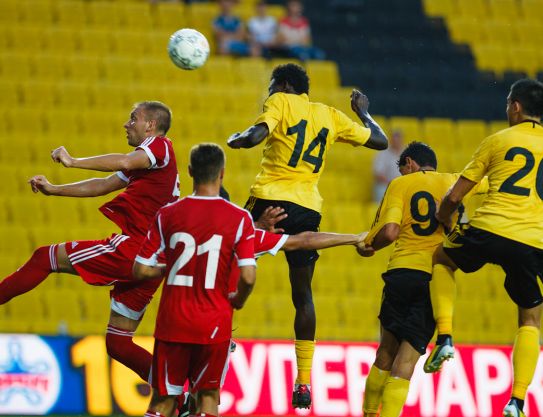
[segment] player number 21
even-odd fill
[[[294,149],[288,164],[291,167],[295,167],[298,165],[301,155],[303,161],[304,161],[315,166],[313,173],[318,173],[323,163],[323,157],[326,146],[326,141],[329,130],[326,128],[322,128],[319,132],[316,138],[313,139],[304,153],[302,154],[303,147],[305,143],[305,139],[307,124],[307,120],[303,119],[297,124],[287,129],[287,135],[292,135],[296,134],[296,141]],[[311,154],[311,153],[318,145],[319,147],[318,157]]]
[[[199,256],[208,252],[208,257],[206,269],[205,282],[205,289],[214,289],[222,240],[222,235],[214,235],[207,241],[200,245],[196,246],[196,242],[193,236],[184,232],[173,233],[170,239],[169,246],[173,250],[179,242],[184,244],[184,249],[173,265],[168,276],[167,285],[171,285],[193,287],[193,276],[187,275],[177,274],[193,257],[194,255]]]

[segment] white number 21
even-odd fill
[[[171,268],[167,281],[167,285],[187,286],[192,288],[193,284],[193,276],[178,274],[176,273],[185,266],[192,258],[196,252],[197,257],[198,256],[209,252],[206,269],[205,284],[205,289],[214,289],[222,240],[222,235],[214,235],[206,242],[196,247],[196,242],[192,235],[184,232],[179,232],[172,235],[169,243],[170,249],[174,249],[178,243],[184,243],[184,249]]]

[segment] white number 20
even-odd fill
[[[192,288],[193,284],[193,276],[178,274],[176,273],[185,266],[192,258],[196,252],[197,256],[208,253],[208,257],[205,280],[205,289],[214,289],[222,240],[222,235],[214,235],[206,242],[196,247],[196,243],[193,236],[184,232],[178,232],[171,236],[169,244],[170,248],[174,249],[178,243],[184,243],[184,250],[173,265],[168,276],[167,285],[187,286]]]

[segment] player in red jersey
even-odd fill
[[[219,389],[228,357],[232,327],[233,308],[241,308],[250,294],[256,279],[254,252],[254,228],[251,216],[247,211],[219,197],[219,191],[224,173],[224,151],[217,144],[199,144],[191,150],[189,173],[193,178],[194,194],[160,209],[134,263],[134,277],[141,279],[154,279],[162,277],[164,271],[157,259],[164,253],[166,262],[165,275],[166,279],[157,316],[151,384],[153,388],[153,396],[146,416],[159,417],[171,417],[175,409],[177,396],[181,394],[187,379],[191,381],[192,390],[197,393],[199,413],[203,416],[218,416]],[[240,269],[240,277],[236,292],[229,293],[230,270],[234,256]]]
[[[131,280],[132,264],[142,241],[153,218],[159,208],[179,198],[179,182],[175,156],[171,141],[164,136],[169,129],[171,121],[171,110],[160,102],[147,101],[136,105],[124,127],[127,134],[128,144],[137,149],[127,154],[110,154],[84,158],[73,158],[63,146],[52,152],[52,159],[66,167],[116,173],[104,178],[95,178],[71,184],[53,185],[44,176],[38,175],[29,180],[33,191],[49,195],[76,197],[89,197],[103,195],[125,188],[123,192],[99,209],[102,213],[120,227],[122,232],[100,241],[78,241],[62,243],[38,248],[27,263],[0,283],[0,304],[4,304],[14,297],[29,291],[39,284],[52,272],[61,272],[79,275],[88,283],[94,285],[114,285],[111,294],[111,313],[106,338],[108,354],[138,373],[144,380],[148,379],[152,358],[146,350],[133,343],[132,338],[147,304],[162,281],[158,280],[142,283]]]

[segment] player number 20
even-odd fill
[[[195,254],[198,256],[208,253],[208,257],[206,269],[205,282],[205,289],[214,289],[222,240],[222,235],[214,235],[207,241],[200,245],[196,246],[196,242],[193,236],[184,232],[173,233],[170,239],[169,246],[173,250],[179,242],[184,244],[184,249],[173,265],[168,276],[167,285],[171,285],[193,287],[193,276],[178,274],[178,271],[188,264]]]
[[[535,159],[533,153],[528,150],[528,149],[520,147],[513,147],[507,151],[504,160],[513,161],[517,155],[525,158],[525,165],[507,178],[502,184],[499,189],[500,192],[522,196],[529,196],[531,191],[530,188],[523,187],[515,184],[525,177],[531,172],[535,165]],[[543,163],[540,161],[536,175],[536,191],[539,197],[543,200]]]

